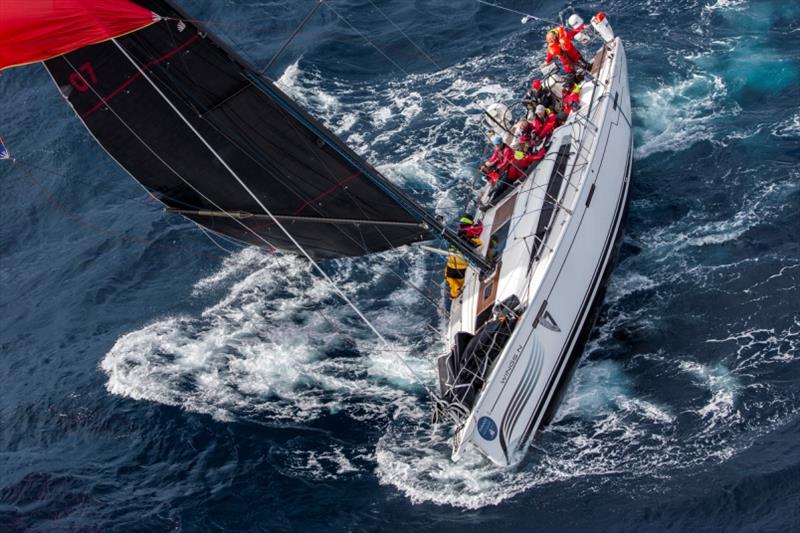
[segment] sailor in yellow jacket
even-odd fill
[[[445,279],[449,285],[451,298],[455,299],[460,295],[465,282],[465,278],[468,265],[468,261],[457,252],[453,247],[449,249],[450,254],[445,269]]]

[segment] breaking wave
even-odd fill
[[[644,158],[659,152],[683,150],[701,141],[716,139],[718,135],[717,123],[723,116],[739,113],[738,105],[732,104],[728,109],[721,105],[727,95],[726,82],[719,76],[695,72],[686,79],[664,84],[648,90],[643,95],[636,99],[635,114],[642,126],[639,132],[635,154],[636,158]]]

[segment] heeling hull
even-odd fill
[[[571,375],[576,367],[600,305],[619,245],[627,203],[632,152],[629,113],[630,109],[624,51],[619,43],[617,60],[612,63],[613,78],[608,91],[593,117],[600,125],[581,189],[572,205],[573,213],[564,227],[543,276],[538,282],[521,322],[496,364],[470,416],[454,441],[454,459],[458,459],[467,443],[471,442],[498,465],[509,465],[520,458],[518,451],[525,448],[538,430],[553,416]]]
[[[556,414],[573,375],[578,367],[590,334],[597,321],[604,300],[611,274],[617,263],[624,234],[624,228],[627,218],[629,207],[629,199],[625,199],[620,224],[612,247],[611,256],[602,274],[599,287],[590,305],[586,320],[581,328],[574,347],[570,353],[566,365],[565,372],[555,386],[555,394],[546,411],[538,430],[543,429],[552,421]],[[626,181],[630,182],[629,175]]]

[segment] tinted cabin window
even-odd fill
[[[556,199],[558,196],[565,178],[567,165],[569,161],[571,145],[569,137],[565,137],[565,141],[559,148],[552,172],[549,180],[545,198],[537,224],[536,231],[528,267],[528,272],[537,258],[541,243],[545,239],[550,227],[551,222],[556,209]]]
[[[511,223],[507,221],[500,229],[492,234],[487,252],[487,259],[494,260],[500,257],[506,245],[508,239]]]

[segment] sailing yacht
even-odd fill
[[[604,41],[594,57],[590,74],[582,86],[580,108],[554,131],[546,157],[532,170],[523,183],[479,214],[484,224],[481,253],[496,258],[495,269],[487,275],[470,268],[461,294],[452,304],[448,328],[451,350],[438,364],[441,392],[445,404],[438,415],[449,417],[456,425],[452,457],[457,461],[472,444],[496,464],[506,466],[519,461],[537,431],[545,426],[553,417],[593,326],[620,243],[627,205],[632,159],[631,111],[625,51],[620,39],[615,37],[605,16],[600,14],[591,22]],[[552,91],[560,95],[560,76],[545,76]]]
[[[477,249],[358,155],[256,69],[170,0],[63,0],[56,8],[45,2],[33,9],[24,2],[13,3],[2,13],[3,31],[0,35],[0,68],[41,61],[64,98],[93,137],[114,160],[172,213],[182,215],[206,230],[236,241],[303,254],[323,278],[334,283],[316,261],[326,258],[361,255],[433,239],[444,241],[469,263],[463,292],[452,304],[448,329],[452,352],[438,361],[441,391],[434,401],[439,418],[455,422],[454,460],[459,458],[470,443],[500,466],[517,461],[533,436],[551,417],[581,353],[612,266],[626,207],[631,161],[630,106],[624,48],[605,18],[595,17],[591,24],[603,42],[583,87],[581,104],[552,135],[546,157],[510,192],[498,200],[490,189],[483,192],[484,247]],[[507,135],[507,117],[491,117],[492,127]],[[334,284],[335,288],[379,338],[380,334]],[[560,77],[548,76],[548,87],[559,95]]]

